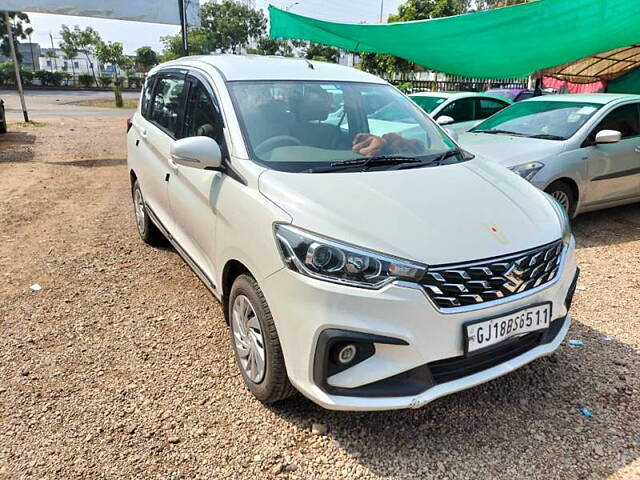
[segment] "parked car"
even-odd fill
[[[621,94],[568,94],[535,98],[515,104],[480,124],[459,138],[461,145],[475,153],[483,155],[511,169],[558,200],[572,217],[584,212],[640,201],[640,96]]]
[[[0,134],[3,134],[7,132],[7,124],[5,111],[4,100],[0,99]]]
[[[153,245],[163,234],[220,302],[230,330],[231,343],[245,385],[261,402],[284,400],[297,390],[326,409],[379,410],[421,406],[439,397],[499,377],[557,349],[572,321],[568,313],[577,279],[575,245],[566,215],[557,202],[507,170],[464,151],[412,101],[378,77],[339,65],[295,59],[231,55],[180,58],[151,70],[128,130],[128,163],[137,228],[143,240]],[[362,100],[373,93],[399,109],[398,118],[387,118],[388,132],[374,119],[378,134],[370,134],[371,114]],[[347,122],[328,122],[330,113],[342,107]],[[405,127],[401,135],[393,130],[399,124]]]
[[[458,134],[467,131],[480,121],[487,118],[513,103],[503,98],[487,94],[470,92],[423,92],[409,95],[410,98],[441,125],[446,125],[448,129]]]
[[[490,89],[486,91],[486,93],[504,98],[514,103],[518,102],[532,98],[536,96],[535,91],[531,89],[521,88],[500,88],[496,89]],[[546,90],[541,90],[541,95],[549,95],[553,92]]]

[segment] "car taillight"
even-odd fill
[[[133,124],[132,119],[134,117],[129,117],[127,120],[127,134],[131,128]]]

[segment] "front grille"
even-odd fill
[[[550,244],[520,253],[495,259],[462,264],[434,267],[430,267],[420,283],[438,307],[447,308],[479,304],[521,293],[548,283],[556,277],[560,263],[563,248],[562,241],[559,240]]]

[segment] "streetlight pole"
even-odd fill
[[[17,58],[12,27],[9,15],[7,11],[4,11],[3,14],[5,23],[7,30],[11,56],[14,66],[16,78],[16,83],[20,99],[25,122],[29,122],[28,114],[22,85],[22,81],[20,73],[20,66]]]
[[[380,7],[380,14],[379,21],[382,25],[383,21],[383,16],[384,0],[381,0]]]
[[[184,56],[188,56],[189,54],[188,40],[187,21],[187,14],[185,4],[185,0],[178,0],[178,3],[180,19],[182,39],[182,47]]]

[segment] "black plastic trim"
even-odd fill
[[[640,173],[640,167],[636,167],[638,168],[634,168],[622,171],[612,173],[595,177],[590,181],[597,181],[606,180],[625,177],[628,176],[635,175]]]
[[[375,343],[404,346],[409,345],[406,341],[401,339],[362,332],[330,328],[321,332],[317,340],[314,359],[313,375],[315,383],[325,391],[330,394],[348,396],[399,396],[391,389],[377,387],[378,382],[355,388],[345,388],[333,387],[327,383],[327,378],[331,375],[347,369],[369,358],[375,354]],[[336,365],[331,359],[332,347],[338,343],[352,343],[359,347],[364,352],[356,357],[353,362],[344,367]],[[392,377],[381,382],[393,379]]]

